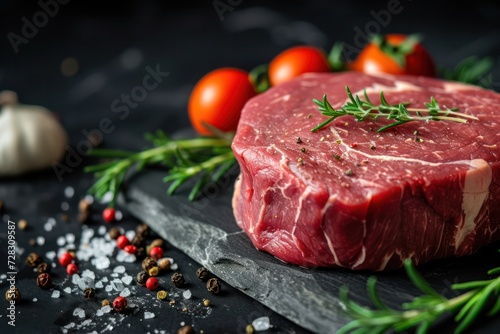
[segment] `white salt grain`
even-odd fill
[[[126,269],[124,266],[120,265],[120,266],[115,267],[113,271],[113,272],[118,273],[125,273]]]
[[[79,280],[80,280],[80,276],[78,274],[74,274],[72,277],[72,283],[74,284],[78,284]]]
[[[144,312],[144,319],[151,319],[155,317],[155,314],[151,312],[146,312],[148,311]]]
[[[72,293],[71,292],[71,288],[70,287],[66,287],[63,291],[68,294]]]
[[[61,204],[61,208],[63,211],[67,211],[69,208],[69,204],[66,202],[62,202]]]
[[[172,263],[170,268],[173,272],[174,271],[178,269],[178,264],[177,263],[173,263],[173,265]]]
[[[45,238],[41,236],[40,236],[36,238],[36,241],[38,245],[43,246],[45,243]]]
[[[97,269],[101,270],[109,268],[110,264],[110,261],[108,257],[106,256],[100,256],[96,258],[94,264],[96,268]]]
[[[87,203],[89,204],[93,204],[94,200],[94,197],[91,195],[86,195],[84,198]]]
[[[109,313],[112,309],[110,305],[107,305],[103,307],[100,309],[104,312],[102,313]]]
[[[66,198],[72,198],[74,195],[75,191],[73,187],[69,186],[64,189],[64,194]]]
[[[190,290],[185,290],[183,293],[183,297],[186,299],[190,299],[192,296],[192,294]]]
[[[51,217],[47,219],[47,223],[51,224],[53,227],[56,225],[56,220],[52,217]]]
[[[133,277],[129,275],[122,277],[122,282],[126,284],[126,285],[130,285],[132,283],[133,279]]]
[[[60,291],[58,290],[54,290],[52,293],[51,298],[59,298],[60,296]]]
[[[93,280],[95,280],[95,273],[92,271],[88,269],[86,269],[82,272],[81,276],[84,277],[88,277],[92,279]]]
[[[33,298],[33,302],[37,302],[37,298]]]
[[[102,281],[98,281],[95,285],[95,289],[96,288],[98,289],[103,288],[103,283]]]
[[[112,285],[108,285],[105,287],[105,291],[107,292],[111,292],[113,290],[113,286]]]
[[[50,232],[52,230],[53,226],[49,223],[45,223],[44,225],[44,229],[45,231]]]
[[[98,232],[99,235],[104,235],[106,232],[106,227],[103,225],[99,227]]]
[[[124,288],[126,289],[123,289],[119,295],[122,297],[126,297],[130,296],[131,293],[129,289],[128,288]]]
[[[80,318],[84,318],[85,316],[85,311],[81,308],[75,308],[73,312],[73,316],[76,316]]]
[[[115,215],[115,220],[117,221],[121,221],[121,220],[123,216],[122,212],[118,210],[116,210]]]
[[[126,236],[128,240],[133,240],[135,236],[135,234],[136,234],[134,230],[130,230],[126,232],[125,235]]]
[[[67,233],[66,236],[66,240],[68,244],[72,244],[74,243],[76,238],[75,239],[75,235],[71,233]]]
[[[46,253],[46,257],[50,260],[52,260],[56,257],[56,253],[54,251],[50,251]]]
[[[267,331],[270,327],[270,322],[269,317],[261,317],[256,319],[252,322],[252,326],[253,326],[255,331]]]
[[[58,246],[64,246],[66,242],[66,240],[63,236],[59,236],[61,237],[58,237],[56,242]]]

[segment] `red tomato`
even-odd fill
[[[233,68],[222,68],[211,72],[204,76],[195,86],[190,96],[188,107],[189,116],[191,123],[197,132],[203,135],[209,135],[212,133],[203,126],[203,122],[211,125],[225,132],[236,131],[241,111],[246,102],[257,93],[251,83],[247,72]]]
[[[415,75],[432,77],[436,77],[436,69],[433,61],[429,54],[420,43],[416,43],[412,51],[406,54],[398,48],[409,36],[398,34],[390,34],[384,36],[387,48],[400,56],[404,64],[402,67],[389,53],[383,51],[379,46],[374,43],[370,43],[363,49],[354,62],[350,64],[350,68],[354,70],[370,74],[380,72],[398,75]]]
[[[329,72],[331,69],[326,54],[320,49],[308,46],[299,46],[288,49],[279,54],[273,59],[269,65],[269,77],[271,85],[275,86],[288,81],[304,73],[313,72]]]

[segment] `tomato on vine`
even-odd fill
[[[213,135],[209,128],[214,127],[224,132],[229,132],[236,131],[241,111],[246,102],[256,94],[255,90],[249,78],[249,74],[242,70],[234,68],[222,68],[213,71],[205,75],[195,86],[189,98],[188,109],[189,118],[195,130],[202,135]],[[204,125],[208,123],[208,128]]]
[[[270,84],[273,86],[289,81],[303,73],[316,72],[327,72],[332,71],[326,55],[324,51],[318,48],[310,46],[297,46],[286,50],[276,56],[269,65],[268,73]]]
[[[418,35],[389,34],[384,36],[376,35],[372,40],[361,52],[355,60],[348,66],[351,69],[369,74],[378,73],[386,73],[398,75],[412,75],[434,77],[436,76],[436,69],[433,61],[431,57],[424,47],[419,42]]]

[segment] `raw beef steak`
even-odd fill
[[[484,245],[500,238],[500,94],[477,87],[421,77],[389,76],[373,76],[350,72],[339,74],[308,74],[270,90],[250,100],[243,109],[233,148],[241,168],[241,178],[236,182],[233,204],[236,220],[257,248],[268,252],[284,261],[303,266],[337,266],[360,270],[379,270],[399,268],[407,257],[419,264],[433,259],[471,254]],[[312,99],[321,99],[325,92],[334,108],[339,108],[346,102],[345,85],[355,94],[361,94],[365,88],[373,103],[379,104],[379,91],[383,90],[388,103],[411,102],[411,108],[423,108],[433,95],[442,107],[459,107],[461,112],[477,116],[480,120],[462,124],[447,122],[410,122],[381,133],[375,131],[388,120],[357,122],[350,116],[342,116],[314,134],[309,130],[327,118],[319,113]]]

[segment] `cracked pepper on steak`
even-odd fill
[[[420,77],[380,75],[375,76],[349,72],[329,74],[306,74],[290,82],[273,88],[249,101],[244,108],[232,147],[241,168],[241,175],[235,186],[233,205],[236,221],[258,249],[265,251],[288,263],[304,266],[333,266],[361,270],[383,270],[401,267],[405,258],[412,258],[417,265],[433,259],[471,254],[482,246],[500,238],[500,94],[469,85]],[[433,95],[442,107],[458,107],[461,112],[477,116],[479,120],[463,124],[448,122],[410,122],[381,133],[375,131],[388,120],[356,122],[352,116],[342,116],[314,134],[309,130],[327,118],[319,113],[312,99],[321,99],[324,93],[335,109],[346,103],[345,85],[355,94],[362,94],[364,88],[375,105],[379,103],[379,91],[383,90],[388,103],[411,102],[410,108],[423,108]]]

